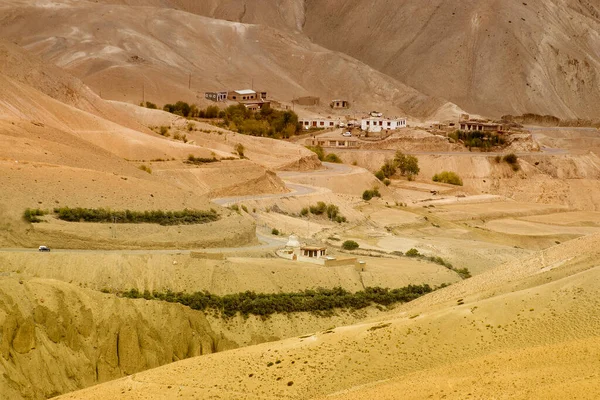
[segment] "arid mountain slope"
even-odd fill
[[[125,113],[101,99],[78,79],[50,63],[44,62],[20,47],[4,40],[0,40],[0,74],[33,88],[58,101],[101,118],[114,122],[128,128],[144,131],[144,127],[133,120]]]
[[[511,262],[480,275],[425,296],[399,308],[395,316],[386,320],[338,328],[294,339],[194,358],[63,396],[67,399],[100,399],[111,397],[130,399],[183,397],[188,398],[215,397],[245,399],[285,399],[337,398],[341,399],[396,398],[399,391],[411,399],[434,398],[493,398],[501,392],[504,398],[573,398],[596,399],[600,394],[600,340],[598,336],[600,325],[599,282],[596,261],[599,236],[588,236],[549,249],[517,262]]]
[[[301,31],[304,23],[305,5],[305,0],[255,0],[251,1],[227,0],[206,0],[202,1],[188,0],[101,0],[102,3],[113,4],[125,4],[133,6],[147,6],[176,9],[213,18],[244,23],[267,25],[282,30]]]
[[[464,1],[459,3],[437,0],[424,4],[408,0],[371,2],[364,0],[341,1],[333,0],[291,0],[243,2],[228,0],[214,0],[200,3],[183,0],[103,0],[112,3],[154,6],[179,9],[213,18],[271,26],[281,30],[304,33],[314,42],[332,50],[343,52],[394,78],[427,94],[449,100],[470,112],[493,116],[527,113],[551,114],[564,118],[598,118],[598,109],[594,106],[600,98],[600,54],[598,38],[600,34],[600,4],[586,0],[555,0],[543,2],[501,1]]]
[[[11,40],[76,75],[105,98],[139,103],[143,98],[160,104],[180,100],[203,102],[203,91],[251,87],[267,90],[273,98],[288,101],[295,97],[308,94],[320,96],[324,103],[338,97],[349,99],[357,112],[377,108],[392,114],[406,114],[423,117],[453,107],[442,100],[427,96],[345,55],[327,50],[310,42],[304,35],[284,32],[267,26],[243,24],[213,19],[168,8],[138,7],[60,0],[55,7],[45,7],[43,3],[12,0],[0,5],[0,36]]]
[[[486,115],[518,114],[530,112],[568,118],[598,118],[600,97],[600,5],[597,1],[579,0],[559,0],[528,2],[517,1],[473,0],[457,2],[437,0],[424,3],[407,0],[367,1],[307,0],[304,31],[314,42],[357,58],[378,70],[426,93],[448,99],[468,111]]]

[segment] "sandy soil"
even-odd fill
[[[476,398],[485,398],[500,391],[507,397],[528,398],[546,395],[554,399],[566,393],[590,400],[598,396],[598,322],[598,268],[594,266],[595,251],[582,254],[583,249],[597,248],[598,235],[569,242],[521,261],[511,263],[403,306],[394,317],[375,322],[339,328],[305,337],[192,359],[63,396],[63,398],[103,398],[107,396],[135,399],[148,397],[167,398],[175,392],[182,398],[217,395],[234,396],[241,399],[289,398],[294,399],[321,398],[330,394],[342,398],[363,398],[368,395],[394,399],[398,389],[407,387],[412,398],[431,396],[463,398],[470,394]],[[540,267],[566,259],[559,267],[539,275]]]

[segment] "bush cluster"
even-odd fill
[[[511,153],[506,155],[501,159],[505,162],[510,165],[512,169],[516,172],[520,170],[520,165],[519,165],[517,156],[513,153]]]
[[[363,200],[368,201],[375,197],[381,197],[381,195],[378,189],[376,187],[370,190],[365,190],[362,195]]]
[[[354,250],[359,248],[359,244],[355,241],[351,240],[347,240],[342,243],[342,248],[345,250]]]
[[[23,215],[23,219],[28,222],[33,223],[38,223],[43,221],[38,217],[40,217],[48,214],[49,212],[48,210],[38,209],[40,208],[34,209],[28,208],[24,211]]]
[[[339,213],[339,207],[334,204],[327,204],[324,202],[320,201],[315,205],[311,205],[307,208],[303,208],[300,213],[301,216],[305,216],[309,213],[316,215],[327,215],[328,219],[340,223],[347,222],[347,219]]]
[[[465,146],[469,148],[475,147],[476,148],[480,148],[487,150],[495,146],[501,146],[506,143],[505,139],[501,136],[495,133],[491,133],[479,131],[466,131],[458,130],[454,132],[449,134],[448,136],[456,141],[462,141]]]
[[[231,318],[239,313],[243,316],[254,315],[265,317],[278,313],[306,312],[321,313],[331,312],[336,309],[342,309],[359,310],[373,305],[390,306],[395,304],[409,302],[434,290],[427,284],[421,285],[410,285],[397,289],[391,289],[376,287],[371,287],[359,292],[351,293],[342,288],[307,290],[296,293],[283,293],[261,294],[249,291],[243,293],[219,296],[204,292],[187,293],[170,291],[160,292],[141,291],[134,289],[118,293],[123,297],[136,299],[157,300],[182,304],[196,310],[218,312],[223,318]]]
[[[330,153],[326,154],[323,148],[319,145],[315,146],[306,146],[306,148],[314,152],[317,156],[320,161],[335,163],[341,163],[343,162],[339,156],[338,155],[334,153]]]
[[[267,106],[256,112],[248,109],[242,104],[230,106],[224,110],[222,126],[230,130],[240,133],[255,136],[282,138],[288,138],[301,132],[301,126],[298,122],[298,118],[297,114],[290,110],[282,111],[273,109]]]
[[[342,161],[340,157],[337,154],[333,153],[328,153],[325,157],[324,161],[327,162],[334,163],[338,163],[338,164],[342,163]]]
[[[149,109],[157,109],[157,105],[151,102],[147,101],[146,101],[144,105],[144,103],[140,103],[140,106],[145,107]]]
[[[181,225],[202,224],[215,221],[219,219],[218,213],[213,209],[206,211],[192,210],[186,209],[182,211],[164,211],[160,210],[148,211],[133,211],[129,210],[121,211],[116,211],[101,208],[97,209],[60,207],[62,208],[55,208],[54,212],[59,219],[69,222],[119,223],[151,223],[163,225]]]
[[[463,182],[459,175],[453,172],[449,171],[444,171],[442,172],[434,175],[432,179],[434,182],[438,182],[450,184],[459,186],[463,186]]]
[[[197,165],[208,163],[219,162],[220,160],[213,156],[212,158],[208,158],[196,157],[191,154],[190,154],[185,162],[185,163]]]

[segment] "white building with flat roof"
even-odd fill
[[[394,130],[404,128],[406,128],[406,118],[393,119],[389,119],[381,117],[370,117],[368,118],[363,118],[361,121],[361,130],[371,132],[380,132],[386,130]]]
[[[319,128],[323,129],[328,128],[334,128],[340,126],[340,121],[331,119],[326,119],[314,118],[312,119],[308,118],[300,119],[299,122],[304,129]]]

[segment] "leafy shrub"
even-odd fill
[[[381,181],[384,181],[386,178],[384,172],[381,170],[380,170],[375,173],[375,177]]]
[[[324,214],[327,210],[327,206],[325,202],[320,201],[314,206],[311,205],[309,208],[310,212],[315,215],[320,215]]]
[[[50,211],[39,209],[40,208],[34,209],[27,208],[24,212],[23,215],[23,219],[28,222],[33,223],[38,223],[43,221],[38,217],[42,216],[47,215]]]
[[[157,109],[157,105],[151,102],[147,101],[145,103],[145,107],[149,109]],[[144,106],[143,104],[142,106]]]
[[[220,109],[216,106],[208,106],[206,109],[204,117],[209,119],[213,119],[219,117],[219,115]]]
[[[319,146],[306,146],[306,148],[315,153],[320,161],[324,161],[325,159],[325,153],[322,147],[318,145]]]
[[[196,157],[191,154],[190,154],[185,162],[185,163],[198,165],[201,164],[208,163],[219,162],[220,160],[213,156],[213,158],[206,158]]]
[[[498,155],[494,157],[495,161],[495,162],[499,164],[502,160],[502,157],[499,155]]]
[[[165,137],[169,137],[170,136],[169,129],[167,126],[160,126],[159,130],[159,134]]]
[[[415,258],[413,257],[418,257],[421,255],[417,249],[411,248],[404,254],[408,257]]]
[[[386,178],[386,179],[383,180],[384,185],[389,186],[391,184],[391,180]]]
[[[215,221],[219,219],[218,213],[213,209],[206,211],[184,209],[183,211],[164,211],[160,210],[152,211],[133,211],[129,210],[121,211],[116,211],[101,208],[97,209],[61,207],[54,209],[54,213],[60,219],[69,222],[117,223],[153,223],[163,225],[183,225],[202,224]]]
[[[339,156],[334,153],[330,153],[326,155],[324,159],[325,162],[338,163],[342,163],[342,161]]]
[[[362,196],[363,200],[368,201],[369,201],[374,197],[381,197],[381,195],[378,189],[376,187],[370,190],[366,190],[364,191]]]
[[[177,140],[181,140],[182,138],[181,134],[177,133],[174,133],[173,135],[173,139]]]
[[[463,184],[462,180],[456,173],[448,171],[444,171],[442,172],[434,175],[432,179],[434,182],[438,182],[450,184],[459,186],[463,186]]]
[[[239,143],[235,145],[235,150],[239,156],[239,157],[244,158],[245,147],[240,143]]]
[[[389,178],[393,176],[396,172],[397,170],[397,166],[395,161],[393,160],[386,160],[380,170],[383,174],[385,178]]]
[[[351,240],[347,240],[343,242],[342,247],[343,249],[348,250],[354,250],[359,248],[359,244],[355,241]]]
[[[150,174],[152,174],[152,169],[149,167],[145,165],[140,165],[138,168],[141,170]]]
[[[280,234],[279,230],[275,228],[273,228],[271,232],[272,235],[279,236]]]
[[[503,161],[507,163],[511,166],[512,170],[516,172],[520,170],[520,165],[519,165],[517,156],[513,153],[509,153],[511,154],[506,155],[503,157]]]
[[[248,213],[248,210],[246,206],[245,205],[241,205],[242,210],[247,213]]]
[[[503,157],[503,161],[509,164],[516,164],[518,160],[517,156],[513,153],[509,153],[511,154],[508,154]]]
[[[326,215],[331,220],[340,223],[345,222],[348,220],[339,213],[339,207],[334,204],[327,204],[324,202],[320,201],[315,205],[310,205],[308,209],[304,208],[301,211],[301,215],[304,216],[309,213],[316,215]]]
[[[179,115],[187,118],[192,110],[192,108],[188,103],[181,101],[176,102],[178,103],[172,104],[166,104],[164,105],[163,110],[169,112],[173,114]]]
[[[461,278],[463,279],[467,279],[473,276],[471,275],[470,271],[466,268],[463,268],[461,269],[452,269],[457,273],[458,273]]]
[[[327,207],[326,212],[329,219],[334,220],[338,216],[339,212],[339,208],[338,206],[333,204],[329,204]]]
[[[224,318],[229,318],[239,314],[244,316],[253,315],[267,317],[277,313],[310,312],[320,315],[337,309],[358,310],[374,305],[378,305],[388,307],[398,303],[406,303],[433,291],[429,284],[411,285],[397,289],[391,289],[376,287],[368,287],[363,291],[351,293],[342,288],[307,290],[295,293],[277,293],[263,294],[247,291],[242,293],[219,296],[204,292],[187,293],[170,291],[160,292],[156,291],[152,292],[146,291],[142,293],[136,289],[120,292],[120,296],[133,299],[159,300],[174,303],[179,303],[192,309],[202,311],[210,310],[219,314]],[[274,362],[269,362],[266,366],[273,366]]]
[[[235,211],[239,214],[241,214],[240,211],[240,209],[238,205],[237,204],[233,204],[228,207],[230,210]]]

